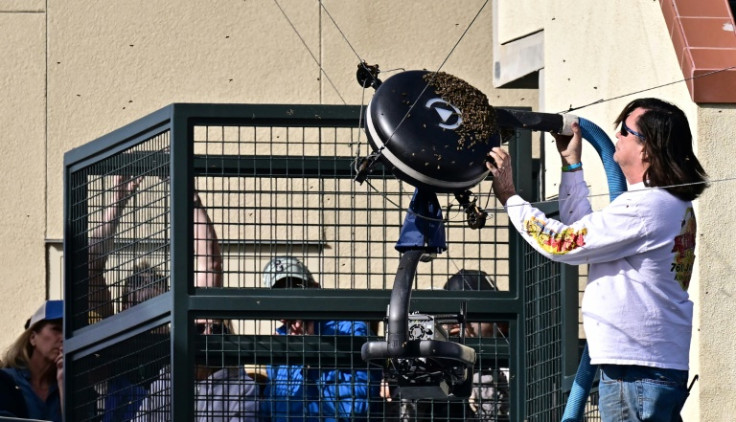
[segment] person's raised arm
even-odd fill
[[[194,196],[194,252],[196,260],[195,287],[222,287],[223,283],[223,260],[221,250],[213,224],[206,211],[196,190]]]
[[[114,179],[112,203],[107,206],[103,215],[103,221],[91,233],[89,241],[89,279],[88,292],[89,307],[102,318],[112,315],[113,311],[111,293],[105,281],[104,274],[105,265],[112,249],[114,236],[117,230],[122,212],[132,195],[140,184],[142,178],[118,175]]]
[[[487,154],[486,166],[491,172],[493,176],[493,181],[492,186],[494,193],[504,207],[508,199],[516,194],[514,183],[511,158],[507,151],[500,147],[495,147]],[[581,169],[582,140],[580,126],[574,122],[572,126],[573,136],[566,136],[557,134],[553,134],[563,167],[563,171],[577,171]]]
[[[577,123],[573,123],[571,128],[573,132],[573,136],[569,136],[552,133],[552,136],[555,138],[556,144],[563,166],[569,166],[581,163],[582,147],[582,136],[579,124]]]

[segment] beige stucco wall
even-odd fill
[[[701,379],[695,386],[683,412],[684,420],[731,421],[736,410],[736,388],[731,381],[736,375],[736,361],[733,357],[735,329],[732,278],[735,266],[729,256],[731,240],[725,227],[736,214],[730,194],[736,186],[733,176],[734,138],[736,134],[736,109],[731,105],[699,106],[692,101],[686,86],[664,21],[659,2],[630,0],[617,2],[551,1],[540,4],[535,0],[508,1],[500,0],[497,18],[505,22],[537,22],[537,28],[522,25],[522,32],[512,25],[499,25],[499,41],[513,40],[523,32],[544,31],[544,68],[540,92],[540,111],[557,112],[605,100],[572,112],[599,125],[615,140],[612,122],[627,102],[643,96],[659,97],[674,103],[686,112],[695,135],[696,151],[714,183],[695,204],[699,227],[696,267],[689,291],[695,304],[694,334],[691,349],[691,376],[698,373]],[[608,202],[608,189],[603,169],[594,149],[584,148],[584,166],[597,209]],[[547,149],[546,193],[555,194],[559,180],[559,159],[551,138],[543,142]]]
[[[495,41],[501,44],[505,44],[544,29],[545,21],[549,19],[549,11],[553,2],[545,1],[546,2],[523,1],[517,2],[513,0],[500,0],[495,2],[500,11],[501,15],[494,23],[498,32],[498,39]]]
[[[273,0],[181,1],[110,0],[91,2],[87,0],[0,0],[0,79],[4,100],[0,103],[2,192],[3,242],[0,249],[6,276],[0,286],[0,307],[7,317],[0,320],[0,347],[4,348],[19,332],[23,322],[45,297],[47,289],[54,298],[60,295],[60,242],[63,235],[62,185],[63,153],[174,102],[360,104],[364,95],[354,76],[359,59],[380,65],[385,80],[391,69],[438,69],[446,59],[442,70],[461,77],[487,94],[493,105],[536,107],[538,101],[535,90],[495,90],[492,85],[492,10],[488,3],[458,46],[449,54],[485,0],[404,1],[380,0],[323,0],[330,17],[317,0],[278,0],[301,37],[301,41]],[[349,42],[337,31],[333,18]],[[373,91],[366,91],[366,102]]]
[[[354,77],[358,57],[383,69],[438,69],[484,0],[423,1],[349,0],[323,2],[349,41],[349,45],[316,0],[279,0],[309,49],[337,88],[338,95],[272,0],[205,2],[170,1],[0,0],[0,86],[4,97],[0,105],[2,181],[0,187],[3,244],[0,249],[5,275],[0,287],[0,304],[5,316],[0,322],[0,344],[6,345],[20,332],[20,326],[46,295],[48,281],[58,287],[58,249],[52,248],[47,260],[45,242],[62,238],[62,153],[173,102],[314,103],[359,104],[363,95]],[[495,90],[492,85],[492,14],[488,5],[443,68],[485,91],[493,105],[533,106],[552,113],[683,79],[657,1],[628,0],[617,2],[498,0],[501,43],[543,29],[545,64],[540,98],[531,90]],[[698,259],[691,291],[697,310],[691,369],[702,376],[686,406],[686,420],[729,421],[736,410],[734,384],[728,381],[735,376],[732,306],[730,239],[723,234],[734,213],[733,201],[727,201],[736,181],[730,181],[736,109],[721,107],[699,107],[692,103],[683,82],[587,107],[573,112],[614,133],[610,123],[626,102],[640,95],[662,96],[685,109],[697,134],[698,152],[712,179],[717,180],[697,204],[700,229]],[[593,193],[608,197],[602,168],[590,147],[583,157]],[[548,153],[547,193],[556,191],[558,161]]]
[[[2,96],[0,103],[0,180],[0,232],[2,240],[0,255],[4,274],[0,283],[0,308],[3,316],[0,320],[0,337],[3,351],[10,341],[21,332],[25,321],[46,296],[45,246],[46,194],[45,163],[46,133],[45,84],[45,17],[42,1],[11,2],[0,2],[0,30],[2,37],[0,44],[0,92]]]
[[[725,227],[736,215],[736,205],[731,198],[736,189],[736,180],[734,176],[734,160],[736,132],[736,106],[704,106],[699,109],[698,142],[700,156],[713,181],[710,187],[699,201],[698,214],[698,226],[699,257],[696,262],[699,281],[693,294],[697,313],[694,348],[691,352],[699,358],[695,369],[702,377],[695,396],[701,421],[719,421],[732,420],[736,410],[736,388],[731,381],[736,375],[736,360],[733,352],[736,348],[736,323],[734,317],[736,290],[732,281],[736,268],[732,255],[733,238]]]

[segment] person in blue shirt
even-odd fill
[[[62,328],[63,302],[59,300],[50,300],[43,303],[26,324],[26,329],[8,349],[2,359],[3,385],[12,384],[9,389],[20,390],[23,403],[5,403],[9,405],[0,409],[0,416],[24,417],[57,422],[62,422],[63,378],[63,333]]]
[[[348,421],[376,419],[372,417],[371,400],[379,397],[380,373],[364,370],[316,368],[300,365],[269,365],[266,370],[268,381],[263,390],[261,401],[261,420],[274,422],[279,421]],[[263,278],[264,288],[320,288],[319,284],[302,262],[291,256],[273,258],[264,269]],[[359,336],[366,336],[370,333],[367,324],[361,321],[325,321],[281,320],[282,325],[276,329],[276,335]]]
[[[11,416],[19,418],[28,418],[28,414],[22,392],[15,382],[14,378],[8,373],[6,371],[0,370],[0,416]]]

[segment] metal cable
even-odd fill
[[[319,61],[311,50],[306,43],[306,42],[287,15],[286,13],[277,0],[273,0],[281,12],[284,17],[292,28],[302,43],[309,53],[312,58],[318,66],[321,72],[325,77],[333,88],[343,104],[347,105],[347,103],[340,93],[339,91],[326,72]]]

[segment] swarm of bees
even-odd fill
[[[479,143],[487,144],[490,140],[499,130],[496,123],[496,117],[494,109],[490,105],[486,95],[465,81],[455,76],[442,72],[428,73],[423,76],[428,85],[433,88],[438,95],[461,110],[462,125],[454,131],[459,135],[457,150],[470,149]]]

